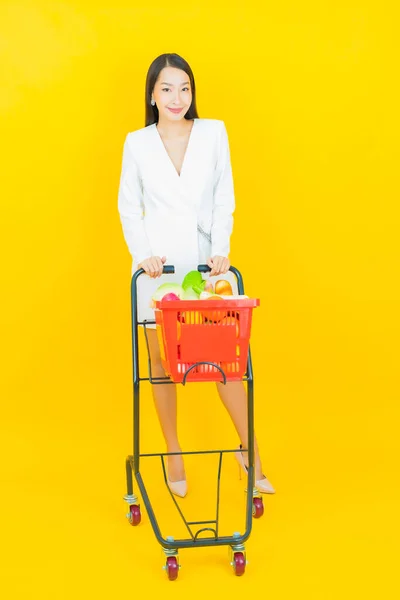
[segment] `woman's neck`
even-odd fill
[[[194,121],[183,118],[182,120],[176,122],[172,122],[166,119],[160,119],[156,125],[157,128],[161,134],[165,137],[170,138],[184,136],[190,131]]]

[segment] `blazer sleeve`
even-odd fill
[[[220,121],[221,127],[219,132],[218,145],[218,155],[216,169],[216,180],[214,186],[214,194],[211,233],[211,256],[221,256],[228,257],[230,249],[230,239],[233,228],[233,213],[235,209],[235,202],[233,178],[230,157],[230,151],[228,137],[224,121]]]
[[[143,192],[138,170],[130,145],[130,134],[128,134],[125,141],[123,150],[122,165],[118,197],[118,208],[124,236],[126,243],[134,261],[138,264],[143,260],[152,256],[150,244],[145,231],[143,219],[144,209],[143,196]]]

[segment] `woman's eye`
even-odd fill
[[[165,92],[170,90],[170,88],[162,88],[162,91]],[[182,91],[186,90],[189,91],[189,89],[190,88],[186,87],[182,89]]]

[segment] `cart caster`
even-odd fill
[[[243,552],[234,552],[233,557],[232,564],[234,572],[236,576],[241,576],[245,573],[246,561]]]
[[[179,566],[177,558],[177,556],[171,556],[167,557],[165,569],[167,574],[168,580],[173,581],[177,579],[179,571]]]
[[[245,546],[243,543],[235,543],[230,546],[230,554],[231,558],[230,563],[233,568],[234,572],[236,576],[241,576],[245,573],[246,563],[247,565]],[[233,538],[240,539],[240,533],[236,532],[233,534]]]
[[[129,521],[132,526],[136,526],[140,524],[141,520],[141,515],[140,506],[138,505],[131,505],[129,508],[129,512],[127,516],[127,517]]]
[[[260,518],[264,514],[264,510],[263,499],[259,497],[254,497],[253,500],[253,506],[252,513],[254,518]]]
[[[177,579],[180,567],[178,556],[178,552],[176,548],[163,548],[164,555],[166,556],[166,562],[163,568],[166,572],[167,576],[170,581],[173,581]],[[165,541],[172,543],[175,539],[171,536],[167,536]]]

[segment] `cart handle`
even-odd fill
[[[240,295],[244,295],[244,288],[243,279],[241,273],[235,267],[231,266],[229,270],[236,276],[238,287],[238,291]],[[131,290],[136,289],[136,283],[139,276],[145,273],[144,269],[140,267],[133,275],[131,284],[133,289]],[[172,265],[163,265],[163,274],[175,274],[175,267]],[[211,268],[206,264],[198,265],[197,270],[201,273],[206,273],[211,271]]]
[[[163,268],[163,274],[171,274],[175,273],[175,267],[172,265],[164,265]]]

